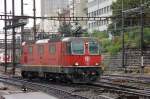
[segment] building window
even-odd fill
[[[96,22],[94,22],[94,27],[96,27]]]
[[[106,21],[108,20],[104,20],[104,25],[106,25]]]
[[[49,46],[49,50],[50,54],[55,54],[56,52],[56,45],[54,44],[50,44]]]
[[[88,13],[88,17],[90,17],[90,13]]]
[[[92,12],[92,18],[94,16],[94,12]]]
[[[97,9],[96,13],[98,17],[99,14],[99,11]]]
[[[102,25],[104,25],[104,20],[102,20]]]
[[[98,21],[98,26],[100,26],[100,21]]]
[[[89,28],[91,28],[91,24],[89,22]]]
[[[94,26],[93,21],[91,24],[93,25],[91,26],[93,29]]]
[[[96,16],[96,11],[94,11],[94,16]]]
[[[40,45],[36,48],[38,48],[38,51],[39,55],[43,55],[44,53],[44,45]]]
[[[104,8],[100,9],[102,10],[101,13],[102,15],[104,12]]]
[[[100,26],[102,26],[102,19],[100,22]]]
[[[104,13],[107,13],[107,7],[104,7]]]
[[[96,26],[99,26],[99,22],[97,20],[96,22]]]
[[[106,25],[108,25],[108,20],[106,20]]]
[[[112,9],[110,5],[109,8],[110,13]]]
[[[109,6],[107,6],[107,12],[109,12]]]
[[[102,12],[102,9],[99,9],[99,13],[101,16]]]

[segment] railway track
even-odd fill
[[[106,75],[102,76],[102,79],[105,80],[112,80],[119,79],[123,81],[123,80],[126,81],[132,81],[145,84],[149,84],[150,82],[150,77],[141,75],[135,75],[137,76],[129,75]]]
[[[64,91],[63,88],[58,88],[60,87],[50,84],[38,83],[26,80],[24,80],[16,78],[12,78],[4,77],[0,76],[0,82],[8,83],[9,84],[22,87],[23,86],[27,88],[28,89],[29,89],[37,91],[42,91],[51,95],[53,95],[61,99],[88,99],[88,98],[81,96],[70,93],[72,92],[71,90],[73,89],[68,88],[66,91],[66,87]]]
[[[133,87],[121,85],[111,83],[105,82],[98,82],[100,83],[95,83],[94,86],[99,86],[100,87],[101,86],[111,91],[121,93],[129,94],[137,96],[140,96],[143,97],[141,96],[146,97],[150,97],[150,91],[145,91],[147,90],[140,89]]]
[[[105,84],[110,85],[112,84],[111,88],[112,87],[116,86],[117,89],[117,87],[124,91],[126,91],[130,93],[131,92],[136,95],[146,96],[150,97],[150,86],[149,88],[150,82],[150,77],[146,77],[141,75],[137,76],[136,74],[136,76],[128,75],[106,75],[102,76],[100,83],[104,84],[105,82]],[[134,83],[132,84],[130,86],[130,83]],[[132,85],[135,84],[134,86]],[[129,86],[128,84],[129,82]],[[107,86],[109,87],[111,86]]]
[[[42,81],[42,82],[37,80],[33,81],[25,80],[21,78],[15,77],[16,78],[12,77],[11,78],[4,76],[0,76],[0,81],[3,82],[14,85],[22,87],[23,86],[27,87],[26,88],[38,91],[42,91],[47,93],[51,95],[53,95],[61,99],[116,99],[116,98],[108,97],[102,94],[103,93],[107,93],[114,94],[115,92],[116,96],[117,97],[131,96],[138,97],[145,97],[141,99],[149,99],[150,95],[150,90],[146,90],[135,88],[133,88],[125,86],[120,86],[120,85],[105,81],[98,82],[93,84],[86,84],[88,85],[82,84],[79,85],[75,84],[68,85],[66,84],[62,85],[54,83],[50,83]],[[128,98],[131,99],[133,98]]]

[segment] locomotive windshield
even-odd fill
[[[98,43],[94,41],[90,41],[89,44],[89,50],[90,54],[99,54],[99,47]]]
[[[83,41],[72,41],[71,46],[72,54],[77,54],[81,55],[84,54],[84,45]]]

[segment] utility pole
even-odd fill
[[[16,43],[15,34],[16,36],[14,24],[15,24],[15,19],[14,21],[15,13],[15,0],[12,0],[12,27],[13,25],[12,32],[12,41],[13,45],[12,43],[13,47],[13,50],[12,48],[13,52],[12,55],[13,53],[13,70],[12,68],[13,75],[15,75],[16,63]]]
[[[21,26],[21,44],[24,40],[24,26]],[[21,16],[25,15],[24,14],[24,4],[23,6],[24,0],[21,0]]]
[[[141,17],[140,21],[141,25],[141,31],[140,35],[141,37],[140,48],[141,46],[140,50],[141,48],[141,73],[144,73],[144,69],[143,58],[143,42],[144,38],[143,40],[144,30],[144,22],[143,17],[144,9],[143,0],[141,0],[141,6],[140,17]]]
[[[73,0],[73,18],[75,14],[75,1]]]
[[[7,30],[5,27],[4,31],[5,29],[5,74],[7,71]],[[7,0],[4,0],[4,10],[5,18],[4,22],[6,28],[7,23]]]
[[[124,0],[122,0],[122,66],[125,70],[126,73],[126,68],[124,63],[126,62],[124,62],[125,56],[124,58],[125,52],[125,48],[124,44],[125,46],[124,42],[125,44],[124,39]]]
[[[34,19],[33,17],[34,21],[33,27],[34,35],[34,40],[36,40],[36,4],[35,0],[33,0],[33,7]]]

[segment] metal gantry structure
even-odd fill
[[[21,0],[21,16],[24,16],[24,5],[23,7],[24,0]],[[22,39],[24,38],[23,35],[24,26],[21,26],[21,39],[22,37],[21,42],[25,41]]]
[[[4,29],[5,31],[5,74],[7,71],[7,57],[6,59],[7,53],[7,29],[6,28]],[[4,0],[4,8],[5,20],[4,18],[5,22],[4,20],[5,27],[6,27],[7,23],[6,19],[7,21],[7,2],[8,1]]]
[[[16,37],[15,39],[16,34],[15,30],[16,28],[20,28],[21,26],[21,36],[23,39],[23,35],[24,25],[26,24],[22,23],[18,23],[19,20],[22,19],[28,19],[30,18],[34,20],[33,22],[34,24],[33,23],[34,35],[34,39],[36,35],[36,19],[45,19],[49,20],[66,21],[101,21],[105,19],[105,20],[109,20],[113,17],[73,17],[75,16],[71,17],[60,17],[56,16],[52,17],[37,17],[36,14],[36,4],[35,0],[33,0],[33,16],[24,16],[24,8],[23,6],[24,0],[21,0],[21,14],[20,16],[16,16],[15,13],[15,0],[12,0],[12,14],[7,15],[7,0],[4,0],[4,15],[0,15],[0,20],[4,20],[5,26],[4,25],[5,35],[5,72],[7,72],[7,48],[8,50],[7,41],[7,30],[12,29],[12,55],[13,53],[12,57],[13,61],[12,60],[13,64],[12,73],[15,74],[16,64]],[[9,26],[8,24],[9,22]]]
[[[4,20],[4,24],[5,24],[4,28],[5,34],[5,74],[7,71],[7,48],[8,50],[7,41],[7,30],[12,29],[12,59],[13,59],[12,63],[13,67],[12,69],[12,73],[15,74],[16,64],[16,40],[15,36],[16,36],[15,28],[22,26],[21,30],[22,30],[23,33],[23,26],[26,24],[17,23],[16,25],[16,21],[20,20],[16,18],[15,13],[15,0],[12,0],[12,13],[11,17],[10,15],[7,15],[7,0],[4,0],[4,15],[1,15],[0,18],[2,20]],[[21,10],[22,8],[21,12],[21,15],[23,15],[23,0],[20,1],[22,1],[21,4]],[[9,24],[9,25],[7,24],[8,22]]]
[[[124,0],[122,0],[122,65],[125,69],[126,68],[125,65],[125,61],[124,63],[125,57],[125,48],[124,33],[124,14],[127,13],[134,12],[132,13],[137,12],[141,13],[140,14],[140,48],[139,46],[141,53],[141,73],[144,73],[144,57],[143,53],[144,49],[143,42],[144,44],[144,7],[147,6],[148,3],[144,4],[143,1],[144,0],[141,0],[141,4],[140,7],[138,7],[126,10],[123,10],[123,4]]]
[[[15,22],[21,19],[25,19],[25,20],[29,19],[33,19],[33,24],[34,38],[35,40],[36,32],[36,20],[39,19],[53,20],[62,21],[76,21],[74,22],[81,21],[101,21],[106,20],[117,19],[118,17],[75,17],[73,14],[73,17],[61,17],[57,16],[49,17],[40,17],[36,16],[36,4],[35,0],[33,0],[33,16],[25,16],[24,14],[24,10],[23,3],[24,5],[24,0],[21,0],[21,14],[20,16],[16,16],[15,13],[15,0],[12,0],[12,14],[7,15],[7,0],[4,0],[4,15],[0,15],[0,20],[4,20],[5,26],[4,28],[5,32],[5,56],[7,56],[7,31],[8,29],[12,29],[12,33],[13,49],[13,74],[15,74],[15,61],[16,51],[16,46],[15,41],[16,43],[15,34],[16,36],[15,28],[21,27],[21,37],[23,38],[23,32],[25,23],[17,23]],[[124,42],[125,44],[124,37],[124,13],[128,12],[129,10],[124,11],[123,6],[123,0],[122,1],[122,17],[119,17],[123,19],[122,20],[122,51],[122,66],[126,69],[124,61],[125,57],[124,55],[125,53],[125,49]],[[143,34],[144,29],[143,14],[143,8],[142,4],[140,8],[141,14],[141,67],[145,67],[143,65]],[[7,70],[7,59],[5,59],[5,73]],[[128,17],[131,18],[135,18],[133,17]],[[10,23],[8,26],[7,23]],[[23,39],[22,38],[22,43],[23,41]]]
[[[126,68],[124,60],[125,60],[125,45],[124,42],[125,44],[124,37],[124,12],[123,14],[124,8],[124,0],[122,0],[122,66],[125,70],[126,73]]]

